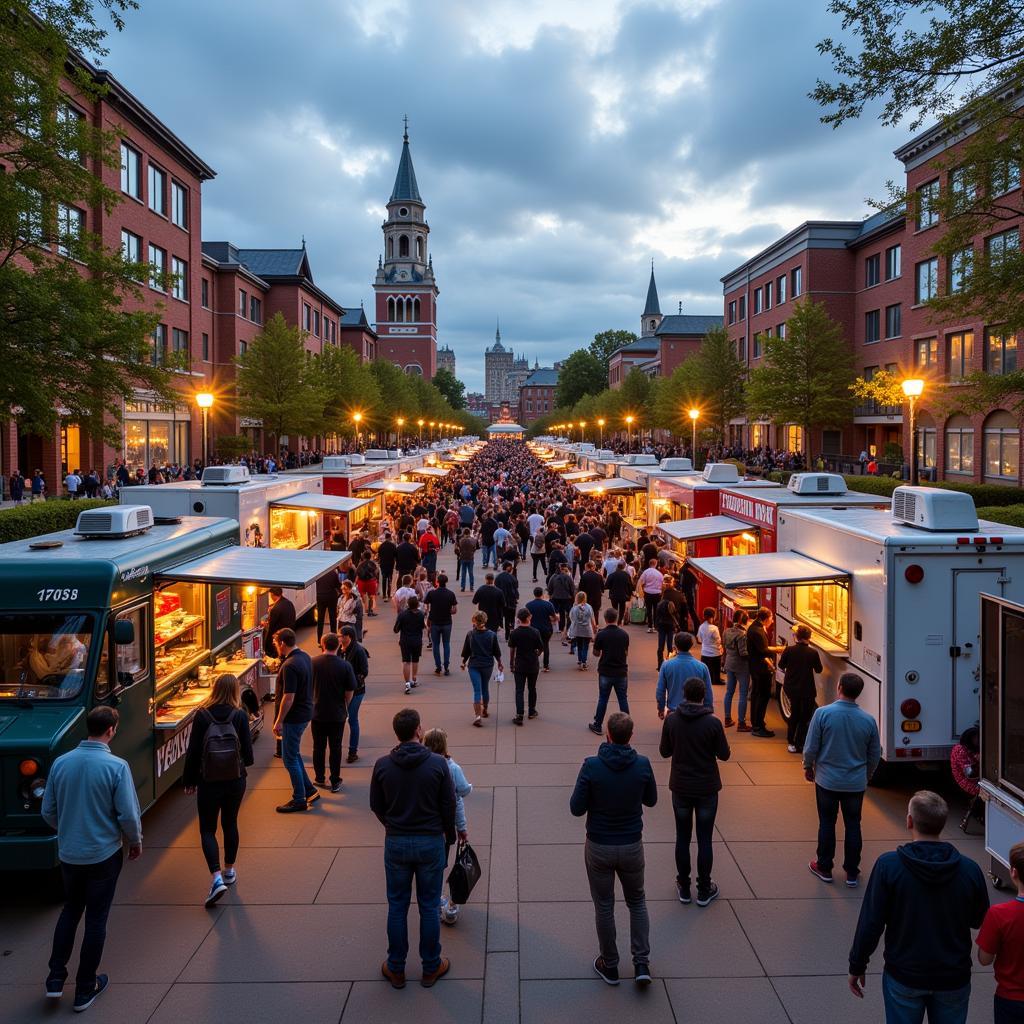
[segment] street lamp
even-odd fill
[[[925,380],[918,378],[912,378],[902,381],[901,386],[904,395],[907,399],[909,404],[909,417],[911,456],[910,462],[911,476],[910,482],[913,487],[919,484],[918,449],[916,435],[916,424],[915,420],[916,402],[922,394],[925,386]]]
[[[360,425],[363,418],[361,412],[355,412],[352,417],[355,425],[355,438],[357,449],[359,445],[360,431]]]
[[[203,434],[202,439],[202,460],[204,471],[206,467],[208,458],[208,412],[214,402],[214,395],[209,392],[200,392],[195,395],[196,405],[201,409],[202,413]]]
[[[397,417],[396,422],[398,428],[397,433],[397,445],[400,449],[402,445],[402,429],[405,423],[405,419],[402,417]]]
[[[430,435],[430,441],[433,442],[434,434],[435,421],[429,421]]]
[[[425,420],[421,418],[417,420],[419,429],[418,438],[418,442],[422,442],[422,431],[425,424]]]
[[[603,428],[606,422],[604,418],[598,418],[597,422],[599,427],[600,435],[599,448],[603,448]]]
[[[696,437],[697,421],[700,415],[700,410],[694,407],[689,409],[688,414],[692,424],[692,456],[695,461],[696,458]]]
[[[586,425],[586,420],[581,420],[578,425],[580,430],[580,442],[582,445],[584,438],[583,432]]]
[[[633,415],[628,415],[624,418],[627,425],[627,453],[631,451],[631,428],[635,418]]]

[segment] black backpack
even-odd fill
[[[230,719],[225,722],[220,722],[206,709],[209,722],[203,741],[201,766],[203,781],[208,782],[233,781],[241,777],[243,768],[239,738],[235,728]]]

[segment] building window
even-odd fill
[[[158,324],[154,329],[151,336],[152,341],[151,358],[152,365],[160,365],[164,360],[167,348],[167,327],[163,324]]]
[[[302,329],[307,332],[309,332],[311,328],[311,317],[312,311],[310,305],[306,303],[302,303]]]
[[[973,346],[974,336],[972,330],[950,334],[947,339],[949,366],[949,381],[962,380],[971,370],[971,364],[973,360]]]
[[[737,302],[735,300],[728,302],[728,324],[735,324],[736,322]]]
[[[58,204],[57,211],[58,250],[61,255],[69,256],[75,244],[81,237],[84,221],[84,212],[76,207]]]
[[[973,255],[973,248],[969,247],[956,251],[951,255],[948,262],[948,290],[950,294],[959,293],[968,283],[972,267]]]
[[[754,334],[753,339],[752,354],[754,359],[760,358],[762,354],[762,346],[761,335],[759,332]]]
[[[1002,480],[1016,480],[1019,474],[1020,434],[1019,426],[1010,413],[1004,410],[999,410],[989,415],[984,424],[985,476]]]
[[[320,338],[321,328],[321,315],[319,310],[313,310],[313,335]]]
[[[262,321],[261,299],[253,294],[250,298],[250,312],[249,319],[253,322],[259,325]]]
[[[875,254],[866,258],[865,263],[865,287],[870,287],[880,283],[880,254]]]
[[[795,299],[802,294],[802,267],[796,267],[791,272],[791,296]]]
[[[872,343],[880,341],[880,310],[875,309],[865,313],[865,343]]]
[[[150,243],[148,250],[148,260],[151,265],[149,284],[151,289],[161,292],[165,291],[163,277],[166,271],[166,251]]]
[[[746,318],[746,295],[741,295],[738,300],[738,317],[740,321],[744,321]]]
[[[803,427],[793,424],[787,424],[785,427],[785,438],[786,450],[790,452],[801,452],[804,450],[803,439]]]
[[[746,362],[747,354],[746,337],[739,337],[736,341],[736,346],[738,358],[743,362]]]
[[[901,304],[897,303],[886,307],[886,338],[889,339],[901,337]]]
[[[934,257],[928,260],[918,263],[916,267],[915,296],[915,303],[920,304],[925,303],[936,296],[938,292],[938,259]]]
[[[996,330],[986,329],[985,336],[985,368],[988,373],[999,375],[1014,373],[1017,369],[1017,340],[1014,334],[1005,334]]]
[[[930,338],[928,339],[919,339],[915,342],[916,360],[916,364],[919,369],[925,370],[936,367],[938,360],[938,355],[937,338]]]
[[[901,277],[901,245],[895,245],[886,249],[886,260],[885,279],[888,281]]]
[[[424,246],[422,237],[418,236],[416,240],[416,249],[417,257],[418,261],[422,262],[424,254]]]
[[[786,338],[786,325],[787,324],[783,323],[776,326],[776,337],[782,339]]]
[[[176,354],[189,354],[189,332],[178,328],[172,328],[172,351]]]
[[[202,335],[202,360],[208,362],[210,358],[210,351],[209,334],[205,332]]]
[[[206,278],[201,278],[201,304],[203,308],[209,308],[209,280]]]
[[[936,465],[936,429],[934,423],[929,414],[923,413],[919,418],[917,425],[917,453],[919,466],[930,469]]]
[[[121,166],[120,170],[121,184],[121,191],[137,199],[141,199],[141,156],[137,150],[122,142],[120,148]]]
[[[753,313],[757,314],[761,312],[763,308],[763,295],[762,288],[759,287],[754,290],[753,297]]]
[[[407,258],[409,255],[409,238],[405,235],[401,235],[399,238],[399,258]]]
[[[152,211],[162,216],[166,216],[166,174],[151,162],[148,166],[148,205]]]
[[[936,179],[916,189],[916,230],[922,230],[937,224],[939,220],[938,204],[939,196],[939,181]]]
[[[188,283],[188,263],[185,261],[172,256],[171,267],[173,276],[172,289],[172,296],[177,299],[184,301],[188,301],[189,296]]]
[[[1015,228],[992,236],[987,239],[985,244],[989,262],[994,265],[998,265],[1007,251],[1016,251],[1019,247],[1019,229]]]
[[[764,284],[765,304],[765,310],[771,310],[773,303],[773,281],[769,281]]]
[[[246,291],[242,289],[238,289],[238,315],[244,318],[247,316],[248,310],[248,295]]]
[[[996,162],[992,171],[991,186],[991,192],[993,196],[1001,195],[1020,187],[1021,181],[1021,174],[1020,163],[1015,160],[1001,160]]]
[[[247,342],[243,341],[239,341],[239,355],[244,356],[247,351]]]
[[[172,180],[171,185],[171,219],[174,224],[184,229],[188,230],[188,193],[186,187],[176,181]]]
[[[786,299],[787,283],[787,279],[786,275],[781,275],[776,282],[776,304],[779,305],[785,303]]]
[[[85,115],[75,107],[67,103],[60,103],[57,108],[56,115],[59,137],[59,150],[64,159],[84,165],[85,161],[84,153],[79,149],[77,144],[79,137],[80,126],[85,119]]]
[[[961,414],[951,417],[947,425],[945,443],[945,471],[952,473],[973,473],[974,430],[968,417]]]
[[[122,255],[125,262],[138,264],[142,262],[142,241],[141,237],[129,231],[122,229],[121,233]]]

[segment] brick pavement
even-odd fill
[[[862,1004],[846,992],[846,959],[862,891],[823,885],[807,872],[817,830],[812,790],[781,738],[765,741],[729,732],[734,758],[725,766],[717,826],[715,874],[723,896],[707,908],[679,905],[674,895],[673,825],[666,764],[658,757],[653,637],[633,626],[630,694],[639,750],[651,756],[661,788],[658,806],[646,812],[647,892],[651,916],[654,986],[640,994],[627,980],[610,990],[591,972],[597,944],[583,862],[584,823],[568,814],[568,796],[581,759],[596,750],[597,739],[586,730],[596,696],[596,672],[578,673],[566,649],[555,644],[552,673],[540,675],[540,718],[516,729],[510,685],[500,687],[484,730],[471,727],[471,688],[464,673],[437,679],[428,660],[412,699],[403,695],[397,647],[389,614],[368,620],[371,675],[363,708],[361,762],[344,768],[344,793],[325,797],[306,815],[280,816],[272,808],[288,796],[289,783],[268,735],[261,736],[240,821],[239,882],[211,912],[201,906],[209,879],[201,856],[193,801],[177,789],[145,816],[145,854],[122,872],[103,964],[113,984],[88,1015],[96,1022],[302,1021],[306,1024],[383,1024],[387,1022],[514,1024],[611,1019],[718,1024],[841,1024],[881,1020],[880,956],[876,955]],[[484,876],[455,929],[443,929],[444,950],[453,962],[451,975],[429,991],[421,989],[413,955],[408,988],[396,993],[378,976],[386,945],[381,828],[368,809],[368,782],[373,760],[393,745],[390,717],[410,702],[421,711],[425,726],[442,725],[475,790],[466,802],[471,839],[484,864]],[[59,1008],[43,1006],[42,987],[56,909],[33,895],[0,912],[0,1003],[5,1021],[35,1021],[70,1014],[70,997]],[[864,810],[865,867],[905,838],[902,822],[907,795],[923,781],[913,773],[887,789],[871,789]],[[992,973],[977,971],[970,1020],[978,1024],[991,1018]],[[948,837],[985,866],[982,842],[963,837],[953,826]],[[452,641],[461,646],[471,607],[465,594]],[[628,952],[628,923],[619,905],[620,950]],[[409,915],[415,953],[416,906]],[[524,593],[530,573],[520,568]]]

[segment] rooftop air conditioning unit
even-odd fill
[[[362,454],[354,453],[348,456],[349,461],[351,466],[364,465],[366,461],[366,457]]]
[[[596,452],[596,458],[601,461],[614,461],[617,457],[614,451],[601,449]]]
[[[221,466],[211,466],[204,469],[201,480],[203,486],[228,486],[250,483],[250,475],[249,468],[244,465],[223,465]]]
[[[691,458],[675,457],[662,460],[659,468],[662,473],[678,473],[690,472],[694,471]]]
[[[387,450],[387,458],[390,460],[397,460],[403,457],[403,451],[399,448]]]
[[[845,479],[841,475],[826,473],[796,473],[791,476],[787,485],[789,491],[795,494],[804,495],[841,495],[846,493]]]
[[[365,457],[367,460],[374,461],[387,460],[389,456],[387,450],[383,449],[368,449],[365,453]]]
[[[973,498],[967,494],[934,488],[902,486],[893,491],[891,513],[894,520],[925,530],[944,532],[975,532],[980,528]]]
[[[704,468],[702,477],[705,482],[716,483],[737,483],[740,479],[737,466],[731,463],[708,463]]]
[[[592,453],[596,450],[596,446],[591,442],[586,442],[579,444],[578,449],[581,452]]]
[[[343,456],[333,455],[331,456],[325,456],[322,464],[322,468],[325,473],[332,472],[344,472],[350,469],[351,463],[349,456]]]
[[[633,466],[654,466],[658,465],[658,459],[652,454],[629,454],[626,458],[626,464]]]
[[[76,535],[86,538],[112,538],[132,536],[149,530],[153,525],[153,514],[150,506],[140,505],[123,505],[84,511],[79,515],[75,530]]]

